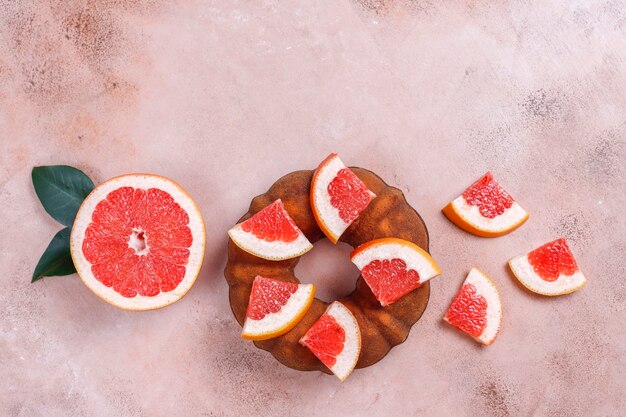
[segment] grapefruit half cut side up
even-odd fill
[[[509,265],[515,277],[528,289],[541,295],[552,296],[562,295],[571,293],[583,287],[587,281],[580,269],[565,239],[560,238],[543,245],[525,255],[517,256],[509,261]]]
[[[383,307],[395,302],[403,296],[417,288],[427,281],[441,274],[441,270],[429,254],[421,248],[413,243],[405,240],[394,238],[384,238],[371,241],[361,245],[352,252],[350,257],[352,262],[358,267],[363,277],[375,296]]]
[[[183,297],[194,283],[199,273],[205,251],[205,228],[200,212],[192,199],[179,185],[164,177],[145,174],[130,174],[114,178],[95,188],[83,202],[77,214],[72,228],[70,245],[71,255],[79,276],[90,289],[108,303],[127,310],[148,310],[164,307]]]
[[[442,210],[446,217],[461,229],[478,236],[485,237],[497,237],[511,232],[523,224],[528,219],[528,213],[496,182],[491,173],[487,173],[464,191],[461,195],[445,206]]]
[[[376,196],[350,169],[346,167],[337,154],[331,154],[318,166],[312,178],[310,196],[313,214],[320,228],[331,242],[336,243],[344,232],[367,207]]]
[[[444,320],[453,326],[472,337],[477,341],[485,345],[490,345],[495,339],[499,330],[502,317],[502,306],[499,294],[493,282],[483,273],[474,267],[468,275],[445,315]]]
[[[284,282],[268,278],[257,276],[253,283],[241,337],[246,339],[255,340],[265,340],[279,336],[288,332],[299,322],[309,309],[314,298],[315,288],[314,284],[300,284]]]
[[[320,317],[300,340],[301,344],[305,346],[342,381],[348,377],[355,367],[359,357],[361,346],[361,336],[358,322],[349,309],[336,300],[329,306],[324,314]]]
[[[299,228],[286,210],[282,201],[278,199],[248,219],[230,229],[228,233],[233,242],[244,251],[261,258],[268,260],[284,260],[300,256],[314,247]]]

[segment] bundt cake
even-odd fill
[[[382,307],[362,277],[358,277],[355,291],[339,300],[356,318],[360,327],[362,348],[356,367],[361,368],[369,366],[381,360],[392,347],[405,341],[412,326],[418,321],[425,309],[429,298],[429,282],[425,283],[390,305]],[[409,205],[401,191],[388,185],[375,174],[365,169],[353,167],[351,169],[376,196],[339,239],[355,247],[378,238],[392,237],[407,240],[428,251],[429,240],[427,229],[419,214]],[[300,283],[293,273],[300,257],[279,261],[264,260],[243,250],[229,238],[227,264],[225,270],[225,275],[230,291],[230,305],[239,324],[243,325],[253,282],[258,275],[288,282]],[[276,181],[267,192],[254,198],[248,211],[238,222],[244,221],[279,199],[307,239],[313,243],[325,237],[312,212],[310,198],[310,187],[314,170],[292,172]],[[282,364],[297,370],[317,370],[327,373],[331,372],[299,341],[325,311],[329,304],[316,298],[300,322],[288,332],[276,338],[254,342],[256,346],[269,352]]]

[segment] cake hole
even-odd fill
[[[147,254],[149,249],[146,240],[145,234],[142,230],[138,229],[134,229],[129,238],[129,247],[133,248],[137,255],[143,255]]]
[[[340,242],[335,245],[331,243],[328,239],[322,239],[314,244],[314,248],[303,256],[295,269],[295,274],[302,283],[312,283],[316,285],[316,297],[327,302],[331,302],[351,293],[355,288],[359,272],[355,265],[350,262],[350,254],[353,249],[350,245]]]

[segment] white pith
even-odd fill
[[[205,245],[205,227],[199,211],[192,199],[174,182],[163,177],[141,174],[130,174],[111,179],[97,187],[90,193],[81,206],[72,227],[70,245],[72,258],[79,275],[88,288],[108,302],[120,308],[131,310],[148,310],[163,307],[176,301],[186,294],[193,284],[199,272],[203,260]],[[188,248],[190,253],[184,278],[174,290],[167,292],[162,292],[155,296],[149,297],[139,295],[129,298],[122,296],[111,287],[107,287],[96,279],[91,270],[91,264],[86,259],[82,250],[85,232],[91,221],[93,212],[99,202],[106,198],[109,193],[119,188],[126,186],[143,189],[156,188],[169,193],[172,197],[189,216],[188,226],[192,233],[192,245]],[[150,236],[145,236],[148,243]]]
[[[358,360],[361,347],[361,335],[359,326],[357,321],[349,309],[339,302],[335,300],[327,309],[325,313],[333,317],[337,322],[345,331],[345,338],[343,350],[336,358],[336,363],[330,369],[341,381],[345,380],[353,370]]]
[[[289,328],[285,329],[287,325],[293,321],[296,317],[302,313],[303,309],[307,309],[310,303],[314,290],[314,284],[299,284],[296,292],[292,294],[285,305],[281,307],[279,311],[265,315],[262,319],[258,320],[246,317],[242,331],[242,336],[257,337],[275,333],[281,330],[289,331]],[[283,333],[279,333],[274,336],[278,336]]]
[[[476,228],[488,232],[499,232],[510,229],[513,226],[523,221],[528,215],[526,211],[515,201],[512,203],[511,207],[505,210],[502,214],[492,218],[484,217],[480,212],[478,206],[468,204],[462,195],[452,201],[452,206],[461,218]]]
[[[549,282],[541,278],[534,270],[528,259],[528,254],[515,257],[509,261],[510,268],[519,281],[525,286],[532,291],[544,295],[560,295],[569,293],[578,289],[586,284],[586,279],[582,272],[578,271],[571,275],[560,274],[555,281]]]
[[[258,257],[268,260],[284,260],[300,256],[314,247],[302,232],[298,229],[298,238],[291,242],[275,241],[271,242],[260,239],[253,234],[243,230],[240,223],[235,226],[227,232],[236,245],[247,252],[251,253]]]
[[[351,261],[357,266],[360,271],[374,260],[392,259],[396,258],[404,260],[407,265],[407,270],[411,269],[416,271],[419,275],[420,281],[420,285],[442,273],[432,258],[425,251],[421,252],[411,245],[405,245],[395,242],[386,243],[375,244],[359,252],[355,255],[351,257]]]
[[[344,221],[339,214],[339,210],[331,204],[331,199],[328,191],[328,187],[331,182],[337,175],[340,170],[346,167],[339,157],[335,155],[326,162],[324,166],[319,167],[313,187],[313,198],[311,202],[314,209],[326,228],[332,235],[331,237],[337,240],[351,224]],[[370,192],[374,198],[376,196]]]

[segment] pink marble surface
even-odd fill
[[[0,1],[0,258],[0,416],[289,416],[623,416],[626,412],[625,254],[626,62],[626,4],[623,0],[581,1],[512,1],[344,0],[305,2],[219,1],[64,0]],[[445,273],[432,282],[431,304],[406,341],[375,366],[355,372],[344,384],[320,373],[300,373],[281,366],[271,356],[239,338],[239,328],[230,312],[223,273],[227,229],[246,211],[251,197],[265,191],[277,177],[296,169],[312,168],[329,152],[338,151],[348,163],[369,168],[403,191],[430,227],[432,252]],[[32,166],[63,163],[82,168],[97,182],[125,172],[151,172],[169,176],[184,185],[201,207],[208,233],[205,265],[197,283],[183,300],[161,311],[126,313],[98,300],[75,276],[52,278],[30,285],[32,269],[58,227],[37,202],[29,179]],[[471,236],[452,226],[438,210],[470,182],[489,168],[532,215],[526,225],[509,236],[489,241]],[[590,284],[578,293],[553,300],[534,296],[518,286],[504,267],[507,259],[559,235],[567,237]],[[483,349],[442,322],[441,317],[471,266],[479,266],[494,278],[504,301],[504,322],[496,344]],[[346,257],[347,248],[322,244],[298,268],[302,278],[319,283],[327,298],[350,291],[356,272]]]

